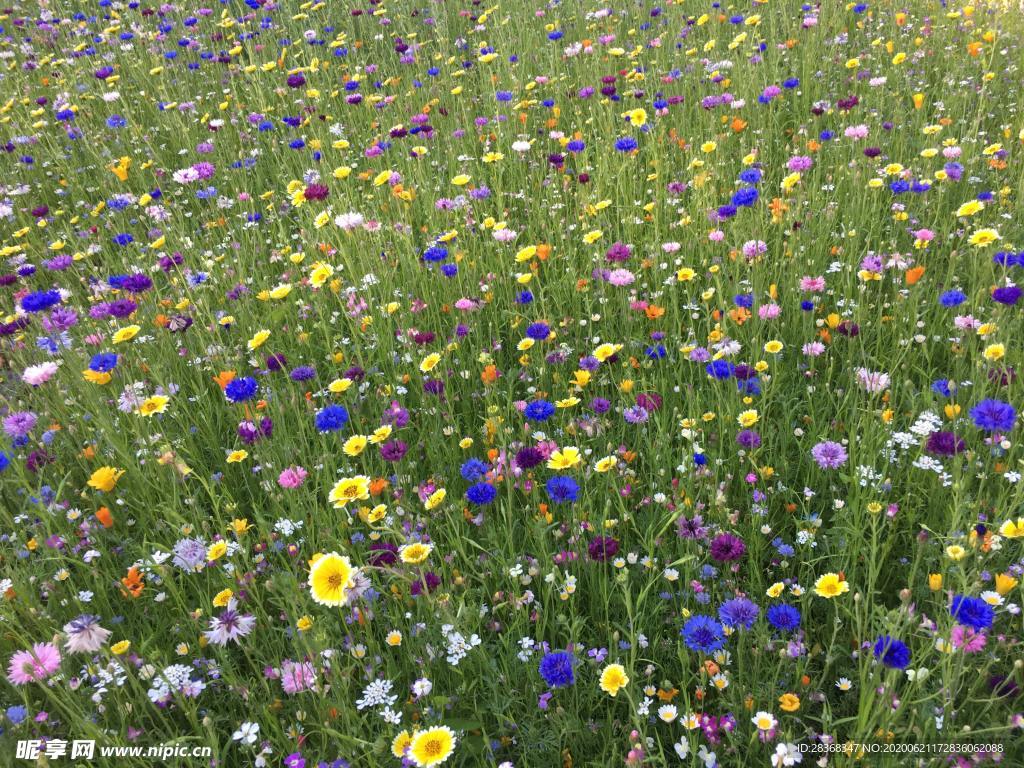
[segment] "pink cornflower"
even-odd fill
[[[616,269],[611,271],[608,277],[608,282],[618,287],[628,286],[634,282],[635,278],[634,274],[630,271],[626,269]]]
[[[284,660],[281,666],[281,683],[286,694],[293,695],[312,688],[316,682],[316,670],[311,662],[295,662],[291,660]]]
[[[279,485],[285,488],[293,489],[301,486],[309,473],[301,466],[297,466],[287,468],[281,472],[278,478]]]
[[[954,626],[951,635],[951,641],[954,648],[968,654],[977,653],[984,649],[987,641],[987,637],[983,632],[979,632],[968,626],[958,624]]]
[[[824,351],[826,346],[819,341],[812,341],[802,346],[804,347],[800,350],[809,357],[816,357]]]
[[[8,680],[15,686],[25,685],[31,682],[40,682],[56,673],[61,663],[61,655],[59,650],[53,643],[35,643],[31,651],[23,650],[15,652],[11,658],[8,669]]]
[[[819,292],[824,290],[826,285],[824,276],[813,277],[805,276],[800,279],[799,287],[802,291],[813,292]]]
[[[57,373],[58,365],[54,362],[48,361],[37,365],[29,366],[25,369],[22,377],[24,382],[32,386],[39,386],[46,382]]]
[[[788,161],[787,166],[788,170],[796,172],[801,172],[810,169],[813,165],[813,159],[806,156],[794,156]]]

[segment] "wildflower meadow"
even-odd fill
[[[687,0],[9,0],[0,26],[0,765],[328,768],[587,768],[1024,765],[1024,506],[1020,368],[1024,363],[1024,10],[1005,0],[727,1]]]

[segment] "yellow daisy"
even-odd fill
[[[408,757],[420,768],[426,768],[444,763],[453,752],[456,745],[456,737],[453,731],[445,725],[414,733],[408,746]]]
[[[335,607],[343,605],[348,597],[348,591],[358,570],[352,566],[348,558],[335,552],[326,554],[321,554],[313,560],[308,580],[312,598],[319,604]]]

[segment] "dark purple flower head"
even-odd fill
[[[738,433],[735,441],[742,447],[751,450],[758,448],[761,444],[761,438],[758,433],[752,430],[745,429]]]
[[[401,460],[406,453],[408,448],[406,443],[400,440],[391,440],[380,445],[380,454],[383,459],[389,462],[397,462]]]
[[[966,450],[966,445],[964,440],[952,432],[944,431],[937,431],[930,434],[926,442],[926,450],[930,453],[937,456],[954,456]]]
[[[615,556],[619,550],[619,543],[613,537],[597,536],[588,544],[588,554],[591,560],[602,562],[609,560]]]
[[[715,536],[710,545],[710,553],[712,558],[721,562],[732,562],[741,559],[745,553],[746,548],[744,543],[741,539],[734,535],[729,533],[722,533]]]
[[[528,446],[519,450],[515,457],[515,464],[522,469],[530,469],[539,465],[544,461],[543,453],[537,448],[532,446]]]
[[[369,561],[372,566],[380,567],[393,565],[397,562],[399,547],[393,543],[382,540],[378,540],[370,543],[370,556]]]
[[[441,578],[431,571],[427,571],[423,576],[423,580],[418,580],[413,582],[410,589],[410,593],[414,596],[420,595],[423,590],[423,582],[425,581],[428,592],[432,593],[441,585]]]

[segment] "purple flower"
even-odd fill
[[[720,533],[712,541],[710,545],[710,553],[713,559],[722,562],[729,562],[736,561],[742,558],[745,553],[746,548],[744,542],[739,538],[729,533]]]
[[[821,469],[835,469],[844,465],[848,459],[848,455],[844,447],[839,443],[832,441],[824,441],[817,444],[812,448],[811,453],[812,457]]]
[[[613,537],[598,536],[589,543],[588,548],[588,553],[591,560],[602,562],[609,560],[616,555],[619,549],[619,543]]]
[[[966,450],[966,445],[964,440],[952,432],[944,431],[938,431],[930,434],[926,442],[926,451],[937,456],[954,456]]]

